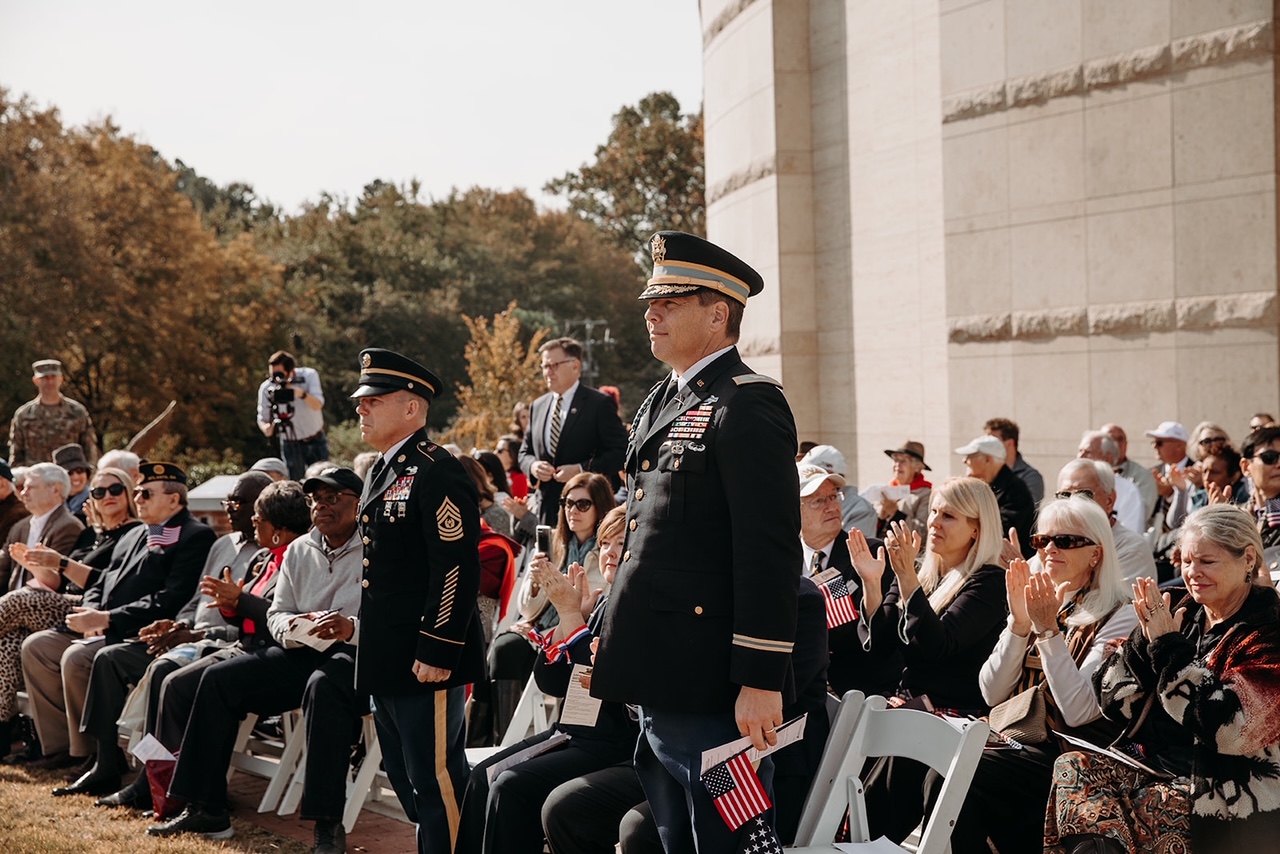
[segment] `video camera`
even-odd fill
[[[284,373],[274,372],[270,378],[271,387],[267,391],[269,402],[276,407],[280,407],[292,404],[295,398],[295,393]]]

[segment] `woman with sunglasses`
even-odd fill
[[[902,522],[895,523],[878,555],[872,556],[865,538],[856,529],[849,536],[850,557],[862,583],[863,598],[859,630],[868,648],[884,643],[899,645],[906,665],[891,705],[942,710],[961,715],[986,713],[987,705],[978,686],[978,672],[998,640],[1007,612],[1004,570],[998,564],[1003,539],[1000,512],[992,489],[978,478],[960,477],[948,479],[933,490],[924,555],[917,573],[916,559],[922,540]],[[867,780],[866,797],[873,838],[884,834],[897,843],[905,839],[925,815],[923,785],[928,767],[899,757],[878,761]],[[887,594],[881,595],[886,549],[894,579]]]
[[[90,526],[83,531],[75,545],[66,556],[41,544],[28,549],[24,543],[15,543],[11,548],[12,557],[30,573],[31,579],[27,584],[0,597],[0,745],[8,748],[16,707],[16,693],[23,685],[20,662],[21,644],[28,634],[60,626],[97,574],[109,566],[115,545],[125,533],[140,524],[132,494],[133,480],[124,470],[107,467],[98,470],[92,479],[85,509]],[[35,759],[40,753],[30,744],[26,753]]]
[[[585,570],[585,578],[592,589],[604,589],[608,586],[600,572],[596,533],[596,525],[616,504],[608,478],[596,473],[582,472],[567,480],[562,492],[557,522],[548,554],[533,549],[516,598],[520,619],[494,640],[488,657],[497,734],[500,738],[510,720],[543,642],[560,620],[547,592],[535,581],[535,570],[543,571],[550,568],[567,575],[575,564]]]
[[[1251,498],[1246,508],[1255,516],[1264,551],[1280,547],[1280,427],[1263,427],[1250,434],[1246,439],[1241,450],[1241,470],[1251,483]]]
[[[1249,513],[1230,505],[1210,505],[1189,515],[1180,530],[1181,573],[1189,595],[1160,591],[1151,579],[1138,579],[1132,600],[1139,626],[1099,667],[1092,680],[1104,715],[1126,728],[1117,750],[1138,759],[1155,774],[1094,751],[1064,753],[1055,763],[1044,850],[1053,854],[1083,852],[1251,852],[1273,850],[1280,830],[1280,625],[1280,603],[1274,590],[1256,584],[1263,544]]]
[[[1036,534],[1030,539],[1043,568],[1033,573],[1025,560],[1013,560],[1005,574],[1010,618],[978,677],[985,702],[994,707],[1031,689],[1042,691],[1047,726],[1101,744],[1110,743],[1121,728],[1100,719],[1101,711],[1092,689],[1091,677],[1107,654],[1108,647],[1127,638],[1138,622],[1122,584],[1110,522],[1098,503],[1078,494],[1068,499],[1052,501],[1040,508]],[[1043,844],[1044,812],[1050,789],[1053,763],[1064,747],[1051,732],[1047,741],[1014,747],[1003,744],[984,751],[950,839],[953,854],[990,854],[990,838],[1000,852],[1038,851]],[[932,801],[941,785],[942,778],[931,770],[925,785]]]

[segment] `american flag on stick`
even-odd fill
[[[827,625],[829,629],[843,625],[858,619],[858,615],[854,602],[854,598],[848,587],[846,579],[842,576],[837,576],[819,586],[825,601],[827,617]]]
[[[148,526],[148,548],[159,549],[174,545],[180,540],[181,526],[168,527],[154,524]]]
[[[731,830],[736,830],[748,821],[769,809],[772,805],[744,751],[725,761],[714,766],[702,776],[702,780],[718,811]]]

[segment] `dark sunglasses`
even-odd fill
[[[105,487],[95,487],[90,490],[90,494],[93,499],[98,500],[105,498],[108,494],[114,497],[118,497],[122,495],[126,492],[126,487],[118,482]]]
[[[1097,545],[1094,541],[1081,535],[1067,534],[1050,535],[1046,534],[1037,534],[1030,537],[1030,544],[1037,550],[1044,550],[1051,543],[1060,550],[1070,550]]]
[[[1079,495],[1090,500],[1094,500],[1095,496],[1093,491],[1088,489],[1080,489],[1075,491],[1067,490],[1062,490],[1055,493],[1055,498],[1062,500],[1070,499],[1074,495]]]
[[[241,501],[234,499],[223,499],[221,502],[222,507],[229,513],[238,512],[242,505]]]
[[[324,506],[335,506],[343,497],[359,497],[356,493],[348,491],[342,491],[334,493],[314,493],[306,496],[306,501],[309,507]]]
[[[567,509],[571,507],[579,512],[586,512],[594,507],[594,502],[590,499],[580,499],[574,500],[562,498],[559,505]]]
[[[1274,465],[1280,458],[1280,451],[1272,450],[1264,450],[1255,454],[1254,457],[1265,465]]]
[[[135,499],[144,500],[149,500],[154,496],[158,496],[164,494],[162,491],[143,488],[138,488],[134,490],[134,495]]]
[[[1160,439],[1154,439],[1151,443],[1152,447],[1156,448],[1160,448],[1164,443],[1164,441]]]
[[[1199,440],[1199,446],[1204,447],[1214,444],[1223,444],[1227,441],[1225,437],[1207,437]]]

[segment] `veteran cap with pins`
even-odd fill
[[[442,390],[442,382],[437,376],[415,361],[396,352],[379,348],[367,348],[360,353],[361,372],[359,378],[359,386],[350,397],[354,399],[388,394],[402,390],[411,392],[429,401]]]
[[[140,483],[157,482],[171,482],[186,485],[187,481],[187,474],[183,469],[173,463],[147,460],[139,464]]]
[[[653,273],[639,299],[645,300],[687,295],[702,289],[716,290],[745,305],[749,297],[761,293],[764,285],[762,276],[743,261],[724,249],[700,237],[677,231],[660,231],[650,237],[646,245],[654,264]]]

